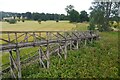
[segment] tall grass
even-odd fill
[[[82,47],[78,50],[74,51],[69,51],[68,54],[67,60],[57,58],[59,57],[57,56],[52,56],[50,62],[51,60],[50,68],[48,69],[44,69],[39,67],[39,63],[32,64],[28,67],[27,67],[22,71],[23,75],[23,77],[32,78],[59,78],[57,77],[66,78],[120,78],[120,76],[117,74],[119,73],[118,68],[118,34],[117,32],[102,32],[104,33],[100,33],[101,39],[97,41],[92,44]]]

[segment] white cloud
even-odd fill
[[[26,11],[34,12],[38,12],[53,13],[65,13],[63,14],[67,13],[65,11],[65,7],[70,4],[74,5],[75,9],[80,12],[81,10],[85,10],[89,12],[88,10],[91,4],[91,2],[94,0],[0,0],[0,9],[1,11],[14,12],[28,12]]]

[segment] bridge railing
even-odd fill
[[[82,32],[78,31],[0,31],[0,36],[1,34],[0,41],[2,44],[10,44],[23,43],[34,42],[39,41],[43,41],[48,40],[49,37],[49,40],[55,40],[59,38],[60,39],[64,39],[68,38],[67,39],[71,38],[75,39],[73,38],[80,38],[87,37],[85,38],[92,36],[90,35],[97,36],[95,35],[97,34],[92,31],[86,31],[84,32],[80,31]]]
[[[85,43],[86,45],[86,41],[89,41],[97,38],[100,36],[94,31],[1,31],[0,34],[1,35],[0,40],[2,43],[0,45],[0,51],[7,50],[9,51],[10,67],[8,68],[11,72],[11,74],[14,78],[19,77],[17,78],[21,78],[22,74],[21,71],[21,67],[23,63],[26,63],[30,61],[31,60],[35,59],[39,59],[41,65],[42,64],[44,68],[49,68],[50,60],[50,55],[53,53],[57,53],[60,58],[62,57],[61,54],[64,53],[64,57],[66,60],[67,55],[67,51],[68,47],[70,49],[75,48],[73,49],[78,49],[81,42]],[[21,60],[20,52],[20,48],[24,48],[26,45],[26,47],[33,46],[38,48],[35,52],[31,52],[35,54],[31,56],[26,59],[21,61],[20,58]],[[42,61],[45,59],[47,60],[47,64],[46,64]],[[14,72],[13,72],[15,69],[18,74],[16,76]],[[15,52],[16,57],[14,57],[13,53]],[[42,49],[44,46],[45,50]],[[5,70],[6,72],[6,69]]]

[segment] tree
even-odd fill
[[[78,22],[79,20],[79,13],[75,10],[74,9],[70,11],[69,14],[69,18],[70,22]]]
[[[94,20],[93,22],[95,26],[96,24],[96,27],[98,27],[100,31],[109,31],[110,29],[110,24],[109,26],[110,18],[116,15],[117,17],[118,15],[118,11],[120,4],[120,2],[116,2],[112,1],[114,2],[111,1],[111,2],[108,0],[110,2],[93,2],[93,6],[91,8],[92,12],[90,13],[90,17],[95,19]]]
[[[39,20],[40,18],[40,14],[38,13],[33,13],[32,15],[32,19],[35,20]]]
[[[79,22],[80,20],[80,22],[89,21],[89,18],[87,12],[84,10],[80,12]]]
[[[30,12],[26,12],[25,15],[26,16],[28,20],[32,19],[32,13]]]
[[[72,5],[68,5],[65,9],[67,13],[68,18],[70,22],[78,22],[79,20],[79,14],[74,8],[73,10],[74,6]]]
[[[17,16],[20,21],[21,14],[19,13],[18,12]]]
[[[65,9],[67,13],[67,17],[70,13],[74,8],[74,6],[72,5],[68,5]]]

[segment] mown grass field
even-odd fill
[[[0,30],[5,31],[64,31],[73,30],[79,27],[79,30],[87,30],[88,22],[87,24],[85,23],[77,23],[79,24],[75,23],[69,23],[69,21],[58,21],[60,22],[52,21],[45,21],[47,22],[42,21],[40,25],[37,21],[26,21],[24,22],[18,22],[15,24],[10,24],[6,22],[0,22],[1,25],[2,23],[2,28],[0,28]],[[5,39],[9,36],[7,35],[0,35],[0,37],[4,38]],[[14,38],[15,37],[14,34],[9,35]],[[0,43],[4,43],[6,42],[0,41]],[[22,40],[23,37],[22,36],[20,40]]]
[[[54,31],[58,30],[56,31],[63,30],[70,30],[75,27],[77,26],[73,24],[71,24],[67,21],[61,21],[57,23],[58,22],[52,21],[45,21],[47,22],[42,21],[40,25],[37,21],[26,21],[24,22],[18,22],[15,24],[10,24],[6,22],[2,22],[2,31],[48,31],[46,30],[50,31]]]
[[[119,58],[118,51],[118,32],[102,32],[100,33],[99,33],[101,38],[93,43],[94,44],[89,44],[86,46],[81,47],[79,50],[74,50],[68,51],[68,56],[66,61],[63,59],[59,59],[58,56],[53,55],[50,59],[51,62],[50,67],[49,69],[45,69],[40,67],[39,63],[36,62],[36,63],[30,65],[29,68],[27,65],[22,71],[23,78],[120,78],[120,75],[118,75],[120,72],[119,70],[120,68],[118,64],[119,63],[118,56]],[[78,23],[76,28],[76,24],[71,24],[65,21],[66,22],[61,22],[57,23],[52,21],[52,22],[49,21],[46,23],[44,23],[44,29],[42,27],[43,24],[37,24],[39,23],[35,22],[36,25],[36,29],[30,25],[30,26],[25,28],[21,26],[20,28],[16,29],[16,28],[19,23],[14,25],[13,23],[12,25],[5,23],[3,23],[3,30],[9,30],[8,26],[9,26],[11,31],[13,29],[17,31],[20,30],[25,30],[31,26],[32,27],[28,30],[39,30],[38,29],[42,30],[69,30],[73,29],[82,30],[87,30],[87,23]],[[22,49],[21,51],[21,55],[22,57],[24,53],[26,56],[28,52],[36,50],[37,49],[29,48],[27,49]],[[6,55],[2,56],[2,62],[5,63],[9,62],[8,54],[4,54]],[[55,25],[61,27],[61,28],[55,27]],[[41,29],[39,28],[40,26],[37,26],[38,25],[42,25],[41,26]],[[26,20],[26,24],[28,25],[29,21],[28,20],[28,24]],[[35,23],[34,22],[30,22],[30,24],[33,23]],[[69,27],[68,29],[69,24],[71,27],[71,28]],[[51,26],[46,24],[51,24]],[[54,29],[53,29],[53,25],[54,25]],[[22,22],[20,25],[23,24]],[[63,26],[64,29],[62,29]],[[50,29],[48,28],[50,27]]]

